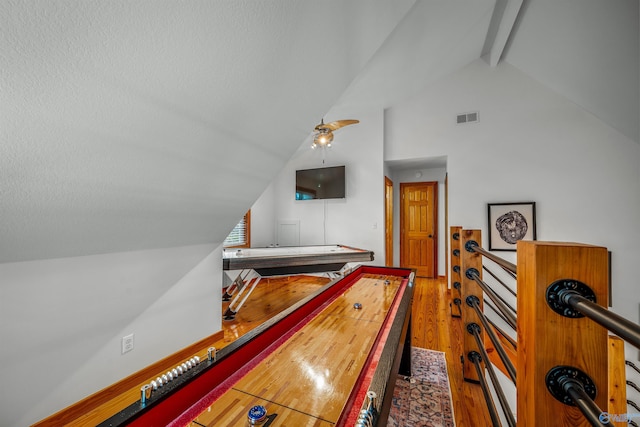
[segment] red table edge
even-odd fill
[[[407,279],[411,276],[411,269],[362,265],[344,277],[326,285],[318,291],[294,305],[218,352],[218,359],[214,362],[202,361],[191,374],[191,378],[183,378],[181,383],[175,381],[150,398],[144,406],[138,401],[99,425],[100,427],[125,425],[140,426],[157,426],[184,425],[193,419],[214,401],[218,392],[218,387],[229,388],[236,382],[232,377],[258,363],[255,359],[265,357],[277,348],[276,341],[280,341],[285,335],[289,336],[309,321],[313,313],[320,310],[332,300],[338,297],[364,274],[396,275]],[[353,406],[355,397],[349,399]],[[407,316],[405,312],[404,324]]]

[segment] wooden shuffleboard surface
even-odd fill
[[[246,426],[247,412],[254,405],[263,405],[269,414],[276,414],[270,426],[333,426],[338,422],[344,407],[357,384],[362,371],[371,364],[370,353],[401,288],[403,277],[365,274],[343,293],[331,302],[276,350],[268,355],[193,420],[192,426]],[[356,303],[362,304],[360,309],[353,308]]]

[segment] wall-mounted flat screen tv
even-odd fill
[[[328,199],[345,198],[345,166],[337,166],[333,167],[329,167],[301,170],[296,170],[296,200]]]

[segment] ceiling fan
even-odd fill
[[[314,129],[315,133],[312,148],[321,147],[330,147],[333,139],[333,131],[341,128],[345,126],[359,123],[359,120],[341,120],[328,123],[324,123],[323,118],[320,124],[316,125]]]

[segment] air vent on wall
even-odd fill
[[[479,113],[477,112],[472,112],[468,113],[465,113],[457,115],[456,119],[456,123],[459,124],[478,122],[479,120]]]

